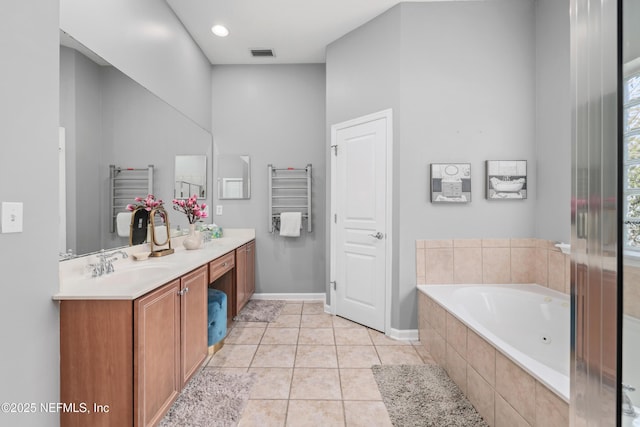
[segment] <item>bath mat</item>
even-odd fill
[[[204,368],[191,379],[160,423],[160,427],[226,427],[237,426],[240,416],[248,401],[251,388],[256,379],[255,374],[247,373],[230,374],[221,372],[211,368]]]
[[[419,426],[425,426],[442,427],[446,426],[467,427],[489,427],[479,414],[443,369],[436,365],[376,365],[372,367],[374,376],[393,425],[398,427]]]
[[[236,321],[251,322],[271,322],[279,315],[286,302],[279,300],[250,300],[235,318]]]

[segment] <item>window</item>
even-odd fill
[[[623,120],[624,172],[623,190],[624,202],[624,243],[625,249],[634,251],[640,254],[640,71],[630,75],[624,79]]]

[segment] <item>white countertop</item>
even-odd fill
[[[133,300],[239,247],[255,238],[255,229],[225,229],[223,237],[204,244],[203,248],[195,250],[186,250],[181,243],[183,237],[172,238],[171,243],[175,250],[173,254],[160,257],[152,257],[143,261],[135,261],[131,254],[139,252],[149,251],[146,244],[123,249],[131,256],[125,259],[119,259],[113,262],[115,272],[100,277],[92,278],[88,264],[96,262],[96,255],[91,255],[66,261],[60,263],[60,291],[53,296],[53,300]]]

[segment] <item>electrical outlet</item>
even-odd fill
[[[216,215],[222,215],[223,213],[223,206],[221,205],[216,205]]]
[[[0,231],[3,233],[17,233],[23,231],[23,202],[2,202],[1,207],[1,218]]]

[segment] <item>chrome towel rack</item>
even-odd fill
[[[148,194],[153,194],[153,179],[154,165],[148,165],[147,168],[124,168],[110,165],[109,195],[110,211],[111,218],[110,225],[110,233],[116,232],[116,218],[118,213],[125,211],[127,205],[134,202],[135,197],[144,197]]]
[[[311,203],[312,195],[312,165],[308,164],[303,168],[277,168],[269,163],[268,168],[269,180],[268,178],[269,204],[269,233],[279,230],[280,222],[280,214],[283,212],[301,212],[303,221],[306,225],[307,232],[312,232],[312,207]]]

